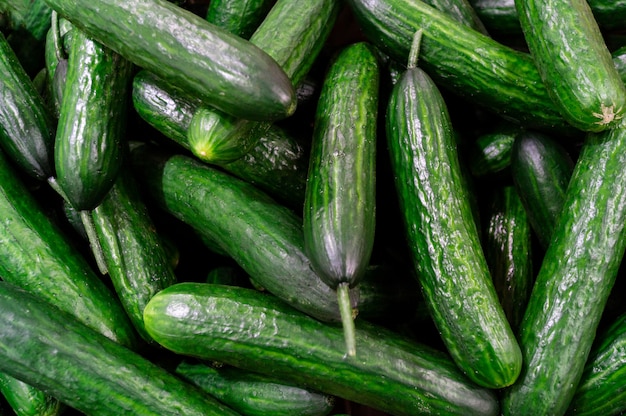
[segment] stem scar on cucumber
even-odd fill
[[[613,121],[623,118],[622,109],[621,107],[614,111],[614,105],[606,106],[603,104],[601,104],[601,113],[593,113],[593,116],[601,119],[595,123],[599,125],[604,125],[609,124]]]

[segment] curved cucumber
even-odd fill
[[[144,311],[146,326],[154,339],[167,348],[178,353],[221,362],[252,371],[269,374],[287,382],[353,401],[399,416],[455,414],[464,416],[475,415],[498,415],[498,403],[492,390],[477,386],[464,376],[445,353],[405,339],[392,332],[362,322],[357,326],[356,339],[360,348],[358,357],[345,356],[342,328],[322,323],[289,307],[272,295],[244,288],[196,283],[179,283],[168,288],[153,297]]]

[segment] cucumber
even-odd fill
[[[250,41],[274,58],[289,77],[295,88],[299,85],[313,65],[332,29],[337,18],[341,4],[339,0],[308,0],[304,1],[278,0],[252,35]],[[248,152],[270,125],[270,122],[260,123],[228,116],[204,107],[197,111],[192,120],[188,135],[189,147],[195,156],[208,163],[220,163],[234,161]]]
[[[613,64],[611,55],[589,5],[586,0],[514,0],[526,43],[549,93],[564,118],[575,127],[583,131],[599,131],[612,127],[623,117],[626,110],[626,89]]]
[[[45,0],[33,0],[29,2],[27,11],[22,17],[19,26],[13,28],[7,37],[7,41],[11,46],[28,75],[32,78],[41,68],[44,64],[43,53],[45,46],[45,41],[47,32],[51,24],[51,18],[52,10],[48,5]]]
[[[6,282],[0,282],[0,325],[4,329],[0,337],[0,352],[3,357],[0,370],[19,378],[37,387],[82,413],[117,416],[124,414],[161,416],[166,415],[238,415],[209,396],[138,354],[116,343],[99,333],[84,325],[73,316],[34,296]]]
[[[143,322],[143,308],[154,294],[177,281],[168,255],[156,230],[147,208],[140,195],[138,187],[130,171],[124,169],[101,203],[91,213],[96,233],[106,263],[109,276],[122,305],[138,333],[147,341],[151,341],[145,330]]]
[[[464,24],[471,28],[484,34],[485,35],[490,36],[486,28],[468,0],[423,0],[429,5],[447,14],[452,17],[460,23]]]
[[[521,354],[513,333],[497,297],[481,245],[457,151],[457,145],[446,105],[438,88],[424,70],[416,66],[416,58],[413,51],[407,69],[391,90],[386,116],[386,132],[392,167],[405,232],[415,269],[434,321],[452,358],[468,377],[480,385],[491,388],[499,388],[512,384],[518,376],[521,365]],[[415,39],[419,41],[421,33],[417,32]]]
[[[456,21],[444,13],[419,0],[347,0],[364,35],[383,52],[401,62],[406,62],[414,33],[421,28],[424,34],[420,55],[421,67],[443,88],[458,96],[464,97],[468,103],[476,104],[512,121],[527,127],[533,126],[567,132],[571,132],[560,113],[556,110],[532,58],[529,54],[515,50]]]
[[[503,392],[502,407],[504,415],[523,414],[563,414],[571,401],[580,378],[603,311],[612,288],[626,247],[626,178],[616,173],[621,172],[626,161],[626,127],[621,126],[599,133],[589,134],[578,158],[566,194],[561,214],[553,231],[554,235],[544,255],[518,334],[523,360],[522,370],[517,382]]]
[[[25,172],[37,180],[46,180],[54,174],[53,152],[56,121],[17,58],[4,35],[0,33],[0,94],[4,103],[0,106],[0,145],[9,158],[19,166]]]
[[[177,283],[154,296],[144,311],[145,327],[160,344],[179,354],[221,362],[245,369],[271,375],[285,382],[360,403],[397,416],[455,414],[467,416],[474,414],[484,416],[498,414],[498,403],[492,390],[477,386],[465,377],[445,353],[405,339],[394,333],[364,322],[358,322],[356,333],[357,344],[361,346],[357,357],[345,356],[342,328],[323,323],[291,308],[274,296],[251,289],[198,283]]]
[[[197,15],[165,0],[139,0],[131,2],[122,2],[111,0],[83,0],[72,2],[60,0],[46,0],[51,8],[83,30],[94,40],[103,44],[138,66],[154,72],[170,82],[201,98],[212,106],[236,117],[263,120],[273,120],[287,117],[295,111],[295,91],[288,77],[276,62],[259,48],[244,39],[226,32]]]
[[[479,178],[496,174],[508,169],[511,163],[511,154],[516,135],[520,132],[519,128],[507,125],[506,127],[498,127],[489,132],[482,134],[472,143],[468,158],[468,164],[471,174],[475,177]]]
[[[575,393],[566,414],[571,415],[595,415],[600,414],[609,416],[621,414],[626,410],[625,371],[624,363],[626,359],[625,353],[626,333],[626,315],[620,315],[596,337]]]
[[[534,275],[532,251],[532,232],[527,213],[520,197],[514,186],[509,185],[495,187],[490,193],[483,247],[496,292],[509,322],[513,330],[517,329],[522,319],[534,280]]]
[[[209,4],[206,14],[206,20],[211,23],[223,28],[232,33],[248,40],[274,4],[276,0],[212,0]]]
[[[350,306],[349,289],[357,285],[369,263],[374,241],[376,214],[376,170],[377,118],[380,70],[378,60],[370,44],[360,42],[345,47],[331,64],[323,84],[315,116],[310,160],[306,188],[303,215],[304,245],[314,269],[322,280],[332,288],[336,290],[346,337],[346,348],[349,356],[356,354],[353,336],[353,312]]]
[[[330,414],[335,402],[334,396],[319,393],[311,390],[289,385],[271,376],[243,370],[230,366],[211,366],[200,363],[193,363],[188,359],[177,365],[175,371],[184,379],[196,385],[232,408],[248,416],[266,416],[287,415],[310,416],[324,416]]]
[[[165,153],[145,144],[134,148],[131,155],[133,165],[139,177],[140,186],[147,191],[154,203],[179,220],[190,226],[230,256],[258,284],[296,308],[321,320],[330,321],[340,321],[339,310],[335,291],[325,284],[313,270],[310,262],[304,251],[304,239],[301,218],[291,210],[280,204],[252,185],[188,156]]]
[[[244,156],[232,162],[221,164],[221,168],[238,177],[254,184],[278,199],[295,208],[301,209],[304,198],[308,165],[308,145],[274,123],[266,132],[258,138],[254,147]],[[134,108],[141,118],[161,133],[175,142],[183,148],[188,149],[186,136],[190,121],[195,111],[200,105],[199,101],[147,71],[141,70],[134,76],[132,96]]]
[[[558,218],[563,208],[566,192],[574,167],[574,161],[567,150],[554,138],[542,133],[530,131],[523,131],[514,140],[511,155],[511,173],[514,184],[525,208],[534,231],[544,249],[549,245]]]
[[[3,219],[0,226],[0,277],[5,281],[23,288],[56,306],[73,314],[81,321],[115,341],[132,348],[138,345],[134,329],[115,295],[102,281],[66,234],[48,217],[32,194],[28,191],[4,155],[0,153],[0,209]]]
[[[79,211],[93,209],[100,203],[115,181],[122,164],[122,154],[133,66],[130,62],[112,50],[93,40],[80,29],[74,28],[68,58],[68,65],[54,148],[54,157],[56,172],[55,180],[70,204]]]
[[[54,398],[38,389],[36,389],[20,380],[0,372],[0,391],[12,410],[16,416],[53,416],[63,414],[66,410],[66,406]]]

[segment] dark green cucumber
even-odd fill
[[[513,144],[516,136],[520,132],[519,128],[508,126],[506,127],[499,127],[490,132],[482,134],[473,142],[469,156],[468,164],[471,174],[478,178],[495,174],[507,169],[510,167]]]
[[[45,213],[34,197],[28,191],[8,162],[5,156],[0,154],[0,210],[3,220],[0,224],[0,274],[3,280],[24,288],[52,304],[73,314],[82,322],[121,344],[132,347],[137,344],[136,334],[130,322],[114,293],[110,290],[93,270],[69,238]]]
[[[3,34],[0,34],[0,96],[2,96],[2,105],[0,105],[0,146],[12,160],[31,176],[39,180],[45,180],[53,175],[53,151],[56,122],[41,96],[37,91]]]
[[[16,416],[54,416],[63,414],[66,410],[66,406],[54,398],[38,389],[35,388],[24,382],[0,372],[0,391]]]
[[[79,322],[76,318],[27,292],[5,282],[0,282],[0,326],[4,329],[0,337],[0,352],[3,357],[0,369],[37,387],[84,414],[118,416],[123,414],[164,416],[197,415],[234,416],[238,414],[188,383],[136,353],[118,344]]]
[[[130,97],[131,80],[133,65],[127,60],[112,50],[93,40],[77,27],[73,34],[69,52],[67,73],[63,90],[63,95],[55,141],[54,154],[56,174],[55,180],[72,206],[78,210],[91,210],[98,205],[114,183],[122,164],[122,156],[128,104]]]
[[[578,158],[566,194],[561,215],[555,226],[553,238],[543,258],[518,335],[523,357],[522,371],[516,383],[503,393],[502,406],[504,415],[533,414],[563,415],[571,401],[580,378],[603,311],[612,288],[626,247],[626,177],[620,174],[626,161],[626,127],[620,126],[601,133],[589,134]]]
[[[613,126],[623,117],[626,111],[626,88],[620,78],[612,61],[611,55],[589,5],[586,0],[514,0],[526,43],[549,93],[564,118],[575,127],[584,131],[600,131]]]
[[[336,290],[346,337],[346,345],[349,356],[355,354],[353,312],[350,306],[349,289],[357,285],[368,265],[374,243],[374,235],[376,220],[376,171],[377,119],[380,69],[377,57],[369,44],[361,42],[346,46],[331,64],[325,78],[317,105],[303,212],[303,225],[305,250],[315,270],[322,280]]]
[[[326,41],[337,18],[341,3],[337,0],[312,0],[306,1],[278,0],[274,5],[249,40],[275,59],[289,77],[293,85],[297,87],[309,71]],[[212,163],[230,162],[246,154],[270,125],[270,122],[261,123],[240,119],[203,107],[197,111],[192,120],[188,135],[189,146],[194,155],[205,162]]]
[[[51,24],[51,18],[52,10],[48,5],[45,0],[33,0],[29,2],[28,11],[23,15],[19,26],[12,28],[11,32],[7,35],[7,40],[11,46],[23,67],[31,78],[39,71],[44,64],[44,54],[46,34]]]
[[[491,193],[485,224],[483,248],[495,288],[506,316],[514,330],[518,327],[524,314],[533,283],[534,277],[531,236],[532,232],[527,213],[519,195],[514,186],[510,185],[496,187]]]
[[[303,143],[277,125],[272,125],[257,141],[256,145],[244,156],[232,162],[220,165],[223,169],[240,178],[254,184],[278,199],[294,207],[300,208],[304,199],[308,162],[308,152]],[[147,71],[141,70],[134,76],[132,96],[134,108],[142,119],[182,147],[188,149],[186,134],[193,114],[200,104],[198,100]]]
[[[361,346],[358,357],[346,357],[344,350],[344,341],[341,328],[323,323],[291,308],[274,296],[251,289],[196,283],[180,283],[166,289],[153,297],[143,313],[147,329],[161,345],[180,354],[221,362],[245,369],[267,374],[289,383],[360,403],[399,416],[421,414],[498,415],[498,404],[492,391],[477,386],[464,376],[445,353],[404,339],[396,334],[363,322],[358,323],[356,333],[357,343]]]
[[[421,65],[439,85],[455,94],[466,98],[468,102],[478,104],[505,118],[514,120],[525,126],[533,126],[566,128],[566,123],[555,108],[546,88],[530,55],[513,49],[464,25],[460,25],[451,17],[419,0],[348,0],[350,5],[365,36],[385,53],[402,62],[407,62],[412,36],[421,28],[424,32],[420,56]]]
[[[147,341],[151,341],[145,331],[143,323],[143,309],[153,295],[164,288],[176,282],[177,278],[174,273],[169,257],[142,198],[135,180],[130,171],[124,170],[103,200],[91,213],[99,244],[102,249],[110,278],[123,307],[140,335]]]
[[[452,17],[460,23],[464,24],[488,36],[489,35],[486,28],[468,0],[424,0],[424,2],[445,13]]]
[[[436,85],[422,69],[415,66],[415,58],[409,61],[407,69],[393,87],[387,109],[386,128],[392,168],[405,230],[414,266],[435,323],[450,354],[459,367],[476,383],[491,388],[499,388],[512,384],[518,376],[522,364],[519,347],[497,297],[481,245],[457,151],[457,144],[446,105]]]
[[[531,131],[523,131],[514,140],[511,155],[511,173],[514,184],[527,212],[532,227],[544,249],[549,245],[558,218],[562,210],[566,192],[574,167],[574,161],[567,150],[555,139],[545,134]]]
[[[325,416],[332,412],[335,400],[333,396],[286,384],[273,376],[243,370],[230,366],[211,366],[186,360],[182,362],[177,366],[175,371],[184,379],[194,384],[235,410],[247,416],[266,416],[287,415],[310,416]]]
[[[138,66],[154,72],[170,82],[181,87],[203,99],[210,105],[236,117],[263,120],[283,118],[293,114],[296,104],[294,87],[282,69],[269,55],[248,41],[219,28],[193,13],[165,0],[139,0],[131,2],[122,2],[111,0],[84,0],[73,2],[58,0],[47,0],[48,4],[62,16],[81,28],[95,40],[110,48]]]
[[[620,315],[606,328],[597,336],[584,368],[582,376],[566,414],[571,415],[585,415],[589,416],[602,414],[608,416],[622,414],[626,409],[626,368],[624,364],[626,360],[626,315]]]
[[[274,200],[253,185],[187,156],[164,153],[147,145],[140,145],[131,152],[132,159],[142,185],[157,204],[178,219],[189,225],[232,257],[255,282],[296,308],[322,320],[339,321],[339,309],[335,291],[325,284],[313,270],[310,262],[304,251],[304,239],[301,218],[292,211]]]
[[[272,7],[276,0],[212,0],[209,4],[206,14],[206,20],[213,24],[223,28],[232,33],[243,38],[248,39],[254,32]]]

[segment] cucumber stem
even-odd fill
[[[340,313],[346,346],[348,356],[355,356],[356,354],[355,327],[352,306],[351,305],[349,284],[345,282],[339,284],[336,289]]]
[[[413,37],[408,59],[407,68],[410,69],[417,67],[417,63],[421,42],[423,31],[424,30],[420,29],[415,32]]]
[[[92,253],[93,253],[97,266],[101,274],[105,275],[108,274],[108,269],[100,243],[95,228],[92,215],[90,210],[80,210],[80,216],[88,238]]]

